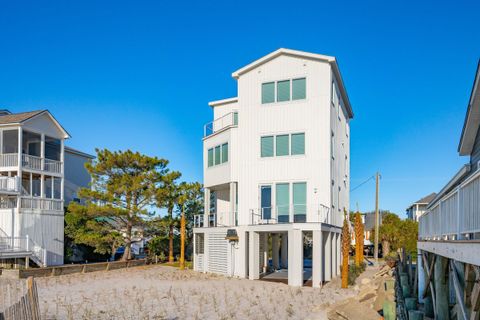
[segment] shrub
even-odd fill
[[[355,281],[361,273],[365,271],[366,267],[366,265],[367,264],[363,263],[359,266],[355,266],[357,265],[353,264],[349,266],[348,279],[348,284],[350,285],[354,285],[355,283]]]

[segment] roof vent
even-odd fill
[[[0,116],[8,115],[12,113],[8,110],[6,109],[5,109],[0,109]]]

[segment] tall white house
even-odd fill
[[[340,238],[344,212],[349,210],[350,120],[354,117],[335,57],[287,49],[279,49],[245,66],[232,74],[238,85],[238,97],[209,102],[213,112],[213,121],[205,125],[203,143],[204,165],[205,215],[195,217],[194,240],[194,270],[252,279],[258,279],[280,270],[286,271],[289,285],[300,286],[309,279],[315,288],[339,274],[340,262]],[[311,247],[311,265],[304,262],[304,242]]]
[[[87,187],[90,179],[83,164],[94,157],[65,146],[65,140],[71,136],[47,110],[18,113],[1,110],[0,115],[0,259],[26,259],[27,265],[30,258],[39,266],[60,265],[64,263],[64,207],[76,197],[76,192],[79,187]]]

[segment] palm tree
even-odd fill
[[[355,214],[354,224],[355,236],[355,263],[358,268],[362,264],[364,259],[363,255],[364,233],[364,229],[360,213],[358,210]]]
[[[350,232],[349,228],[350,228],[349,222],[346,210],[344,210],[344,219],[342,231],[342,258],[341,283],[341,288],[348,288],[349,255],[350,243],[351,241],[350,236]]]

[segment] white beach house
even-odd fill
[[[42,266],[61,265],[64,261],[64,208],[69,202],[76,199],[76,192],[79,187],[87,187],[89,183],[89,176],[84,167],[85,162],[93,158],[87,154],[64,146],[64,141],[70,137],[68,133],[47,110],[18,113],[13,114],[3,109],[0,114],[0,259],[26,259],[27,265],[29,259]]]
[[[339,274],[340,262],[340,238],[344,212],[349,210],[350,121],[353,114],[335,57],[286,49],[279,49],[234,72],[238,87],[238,97],[211,102],[214,120],[206,125],[203,142],[204,163],[205,215],[195,217],[194,240],[194,270],[253,279],[258,279],[279,270],[288,276],[288,284],[299,286],[309,279],[315,287]],[[312,263],[304,263],[304,249]]]

